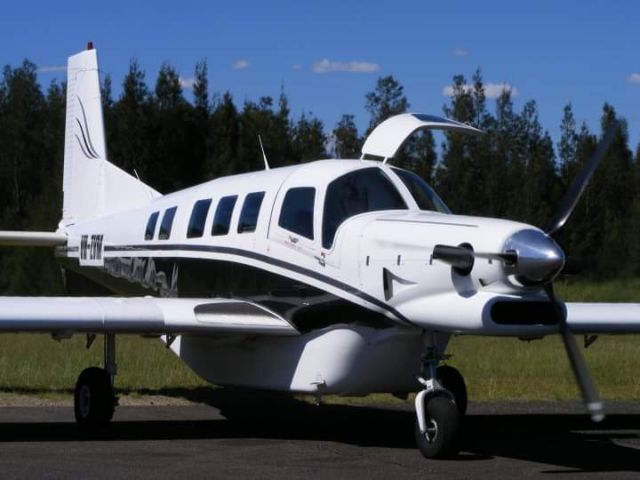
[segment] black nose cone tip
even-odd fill
[[[513,274],[519,282],[525,285],[540,285],[552,281],[561,271],[565,263],[565,254],[554,240],[541,231],[532,229],[517,231],[505,242],[504,253],[515,253],[517,257],[515,264],[505,267],[508,274]]]

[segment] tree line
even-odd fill
[[[584,261],[584,274],[592,277],[637,276],[640,272],[640,146],[632,153],[626,123],[609,103],[603,105],[600,130],[594,132],[575,119],[570,103],[559,113],[560,139],[556,145],[540,122],[536,102],[532,99],[517,110],[508,89],[489,107],[480,70],[475,71],[469,81],[462,75],[453,76],[451,97],[442,109],[445,116],[480,128],[487,133],[478,137],[448,132],[438,147],[431,132],[421,132],[412,136],[392,163],[415,171],[432,184],[455,213],[503,217],[542,226],[550,218],[577,172],[595,149],[600,137],[615,120],[622,124],[609,151],[559,239],[566,252]],[[238,104],[228,91],[210,95],[206,61],[196,64],[191,98],[185,97],[178,72],[169,64],[162,65],[152,90],[139,63],[133,60],[122,82],[121,94],[114,100],[110,75],[101,83],[109,160],[165,194],[220,176],[264,168],[257,135],[261,137],[272,167],[325,158],[358,158],[364,137],[382,120],[409,110],[411,105],[400,82],[392,76],[379,77],[373,90],[364,95],[364,107],[370,118],[367,130],[359,133],[353,114],[344,114],[331,130],[310,112],[293,119],[285,91],[276,98],[268,96]],[[0,229],[55,230],[61,213],[65,112],[65,85],[52,81],[45,90],[38,82],[36,65],[26,60],[18,67],[5,66],[0,81]],[[64,290],[59,270],[49,249],[17,248],[0,250],[0,291],[6,293],[57,294]]]

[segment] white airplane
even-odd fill
[[[76,423],[88,429],[107,425],[115,409],[116,334],[157,335],[202,378],[219,385],[311,394],[365,395],[373,392],[416,393],[416,444],[425,457],[448,457],[459,451],[460,423],[468,402],[462,374],[450,366],[440,366],[452,334],[512,336],[527,339],[561,333],[588,409],[596,421],[603,417],[603,408],[572,333],[620,333],[640,331],[640,305],[563,303],[554,296],[552,282],[565,266],[565,254],[551,237],[563,226],[611,139],[609,134],[567,195],[546,229],[511,221],[452,214],[435,192],[414,173],[391,166],[388,162],[412,133],[425,128],[479,134],[480,130],[451,120],[423,114],[402,114],[380,124],[365,141],[360,160],[326,160],[273,169],[256,172],[220,178],[165,196],[107,161],[96,52],[92,47],[69,58],[68,72],[62,219],[56,232],[0,232],[1,245],[51,246],[66,270],[76,272],[115,293],[111,297],[0,297],[0,332],[47,332],[59,338],[85,333],[90,343],[97,334],[104,334],[104,368],[86,368],[77,379],[74,398]]]

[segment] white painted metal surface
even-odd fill
[[[105,333],[109,332],[150,334],[183,333],[205,335],[224,334],[297,335],[297,331],[284,319],[258,305],[227,299],[185,299],[141,298],[65,297],[0,297],[0,332],[26,332]]]
[[[303,392],[320,395],[329,394],[343,394],[360,395],[372,392],[408,392],[420,388],[415,376],[420,372],[420,356],[424,340],[420,330],[392,329],[377,329],[360,326],[342,325],[289,337],[231,337],[219,338],[188,335],[179,337],[171,346],[172,350],[200,376],[217,385],[230,385],[271,390]]]
[[[567,322],[574,333],[597,333],[610,334],[633,333],[640,333],[640,304],[636,303],[572,303],[570,302],[565,304],[567,309]]]
[[[362,155],[370,155],[386,159],[392,158],[411,135],[418,130],[446,130],[455,131],[472,134],[482,134],[482,131],[471,126],[446,118],[430,115],[415,113],[408,113],[391,117],[378,125],[368,136],[362,148]]]

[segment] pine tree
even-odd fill
[[[210,111],[209,93],[208,90],[209,86],[208,77],[208,66],[206,60],[202,60],[196,64],[193,89],[194,105],[196,109],[204,116],[208,116]]]
[[[369,127],[366,133],[367,135],[379,124],[383,121],[392,116],[406,112],[409,107],[409,103],[404,93],[404,88],[392,75],[378,78],[376,85],[375,90],[366,94],[366,100],[365,109],[370,115],[370,120]]]
[[[186,102],[183,96],[179,73],[170,65],[165,63],[160,69],[155,86],[155,94],[153,98],[154,113],[153,132],[154,149],[156,153],[154,157],[155,165],[149,179],[163,191],[173,191],[196,184],[199,180],[201,174],[205,139],[199,135],[197,120],[193,114],[194,107]]]
[[[230,93],[226,91],[221,100],[217,105],[210,118],[210,124],[208,144],[208,155],[205,160],[204,169],[204,179],[208,180],[223,175],[227,175],[242,171],[239,162],[240,124],[239,114]]]
[[[478,187],[478,180],[485,166],[479,165],[478,158],[474,156],[470,148],[472,140],[470,136],[456,132],[447,132],[445,136],[446,140],[443,146],[442,161],[438,167],[436,174],[437,189],[454,212],[471,214],[486,213],[483,209],[486,205],[484,194]],[[451,103],[444,107],[445,116],[464,123],[471,123],[480,116],[474,109],[474,99],[472,90],[468,88],[465,77],[461,75],[453,76]]]
[[[136,60],[132,60],[122,85],[122,94],[114,105],[112,118],[105,117],[105,126],[109,143],[109,160],[117,165],[130,174],[138,174],[142,180],[157,188],[149,177],[154,167],[154,157],[151,144],[152,132],[152,110],[150,96],[145,80],[145,74]]]
[[[323,124],[319,119],[312,117],[308,118],[303,112],[294,129],[293,143],[295,155],[301,162],[326,158],[326,151],[325,146],[327,139],[323,129]]]
[[[356,127],[353,115],[344,114],[332,132],[332,136],[334,145],[334,154],[336,158],[344,158],[348,159],[359,158],[363,139],[359,138],[357,127]]]
[[[437,159],[437,155],[435,149],[435,141],[431,131],[421,131],[415,133],[407,140],[391,163],[396,166],[410,170],[416,173],[426,181],[430,183],[433,179]]]

